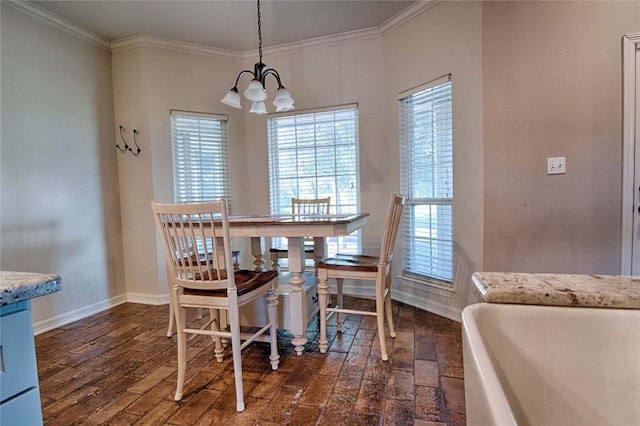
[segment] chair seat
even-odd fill
[[[273,253],[285,253],[285,255],[288,251],[288,249],[286,248],[270,248],[270,252]],[[305,246],[304,248],[304,252],[307,253],[312,253],[315,251],[314,250],[313,246]]]
[[[239,296],[249,293],[275,279],[278,275],[278,271],[264,271],[262,272],[246,270],[239,270],[234,272],[236,288]],[[217,297],[226,297],[227,293],[226,289],[206,290],[184,288],[184,295],[191,295]],[[209,280],[209,271],[205,271],[204,276],[204,280]],[[217,274],[214,270],[213,275],[214,275],[213,280],[218,279]],[[222,279],[226,279],[226,275],[220,278]]]
[[[318,269],[345,270],[352,270],[368,272],[378,272],[378,265],[379,257],[375,256],[362,255],[358,254],[353,255],[347,254],[337,254],[333,257],[325,260],[316,265]]]

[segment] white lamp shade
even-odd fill
[[[279,108],[293,106],[294,101],[287,89],[282,87],[277,90],[275,98],[273,102],[273,105]]]
[[[260,101],[257,102],[253,102],[250,111],[251,113],[255,113],[260,115],[268,113],[264,102]]]
[[[240,96],[237,90],[233,89],[229,91],[221,101],[223,103],[229,106],[239,109],[241,109]]]
[[[262,84],[257,80],[252,80],[245,91],[244,94],[247,99],[254,102],[259,102],[264,101],[267,97],[267,93]]]
[[[276,112],[285,112],[291,110],[292,110],[295,108],[293,104],[289,104],[291,105],[284,106],[280,106],[276,108]]]

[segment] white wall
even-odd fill
[[[63,288],[60,292],[32,300],[32,307],[36,331],[41,331],[54,324],[58,325],[123,301],[125,291],[122,266],[120,212],[114,136],[110,52],[52,27],[2,3],[1,10],[2,67],[1,84],[2,97],[1,102],[2,120],[0,158],[1,164],[0,269],[59,274],[62,278]]]

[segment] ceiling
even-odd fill
[[[249,51],[258,48],[257,15],[256,1],[251,0],[215,0],[207,1],[177,0],[68,0],[62,1],[47,0],[30,2],[111,41],[137,35],[146,35],[241,52]],[[261,0],[261,11],[263,47],[273,46],[352,31],[378,27],[412,5],[415,1],[385,0]]]

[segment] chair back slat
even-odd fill
[[[330,196],[325,198],[308,199],[292,198],[292,212],[293,216],[330,215]],[[304,240],[305,245],[309,245],[313,244],[313,237],[305,237]]]
[[[393,253],[400,222],[405,201],[405,197],[397,194],[393,194],[390,201],[383,239],[379,261],[380,263],[389,264],[393,257]]]
[[[294,216],[307,215],[329,215],[330,209],[330,196],[325,198],[309,199],[292,198],[292,213]]]
[[[201,203],[166,204],[153,202],[152,207],[155,216],[156,226],[161,238],[171,282],[183,287],[206,290],[225,289],[235,287],[227,208],[226,200]]]

